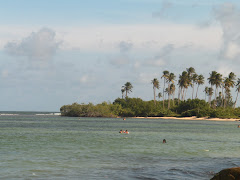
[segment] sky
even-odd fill
[[[131,82],[133,89],[129,96],[149,100],[153,100],[153,88],[151,82],[156,77],[161,83],[160,91],[162,92],[163,84],[162,74],[165,69],[174,73],[178,79],[180,73],[190,67],[194,67],[197,74],[202,74],[205,78],[205,84],[200,87],[198,97],[204,99],[203,89],[207,85],[207,79],[211,71],[216,71],[226,76],[232,71],[240,78],[239,68],[240,64],[240,2],[236,0],[124,0],[113,1],[107,0],[50,0],[33,1],[29,0],[2,0],[0,10],[0,111],[59,111],[61,106],[74,103],[91,103],[113,102],[116,98],[121,97],[121,87],[127,82]],[[191,98],[191,89],[189,88],[187,97]],[[234,101],[236,96],[234,88],[232,92]]]

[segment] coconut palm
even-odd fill
[[[190,84],[191,86],[191,80],[190,80],[187,72],[185,71],[183,71],[181,75],[179,75],[178,85],[180,90],[179,97],[179,99],[181,95],[181,100],[185,100],[185,95],[189,86]]]
[[[174,82],[176,75],[175,77],[174,73],[170,73],[168,77],[167,76],[168,90],[168,110],[170,107],[170,87],[171,83],[175,83]]]
[[[210,74],[210,77],[208,79],[209,85],[210,83],[212,90],[214,85],[215,85],[216,81],[216,77],[218,73],[216,71],[212,71]],[[211,94],[211,96],[212,96],[212,95]],[[210,98],[211,100],[211,97]]]
[[[122,94],[122,98],[123,100],[125,89],[124,88],[121,89]]]
[[[186,69],[188,74],[188,77],[191,82],[191,84],[190,84],[193,89],[192,92],[192,100],[193,98],[194,88],[194,84],[196,80],[196,76],[197,75],[193,75],[195,74],[195,69],[192,67]],[[194,77],[195,79],[193,79]]]
[[[224,104],[224,108],[225,108],[227,104],[226,102],[229,102],[231,97],[231,88],[233,88],[235,83],[234,81],[236,77],[236,75],[232,72],[230,72],[228,76],[228,77],[225,78],[224,83],[225,95]]]
[[[194,90],[194,84],[198,82],[197,81],[198,75],[195,73],[194,73],[191,78],[192,82],[192,89],[193,87],[192,94],[192,98],[193,100]]]
[[[189,76],[193,76],[191,75],[195,73],[195,69],[192,67],[188,68],[187,67],[187,72]]]
[[[198,86],[197,85],[196,97],[197,99],[197,95],[198,91],[200,85],[204,84],[204,76],[202,75],[198,75],[196,82]]]
[[[213,94],[213,89],[214,88],[210,87],[208,89],[209,103],[211,106],[211,98]]]
[[[170,93],[172,96],[173,105],[174,107],[174,103],[175,89],[176,89],[174,84],[172,83],[170,86]]]
[[[203,92],[205,92],[205,102],[206,100],[206,96],[208,96],[208,89],[210,89],[206,86]]]
[[[126,97],[129,97],[127,96],[131,91],[132,93],[132,88],[133,88],[132,84],[130,82],[126,82],[124,86],[121,87],[125,90],[126,94]]]
[[[236,103],[238,98],[238,95],[240,91],[240,79],[239,77],[236,83],[236,85],[237,89],[236,87],[237,94],[236,99],[234,105],[234,109],[236,107]]]
[[[167,79],[169,75],[169,71],[165,70],[164,72],[163,70],[163,76],[160,78],[164,78],[164,82],[163,93],[163,110],[164,108],[164,92],[166,80]]]
[[[222,80],[222,74],[218,73],[217,73],[215,77],[215,82],[214,83],[216,88],[215,91],[215,100],[216,98],[216,97],[218,93],[218,88],[221,87],[222,82],[223,78]]]
[[[154,101],[154,102],[156,106],[156,89],[159,89],[160,85],[159,84],[159,80],[158,82],[157,78],[154,78],[151,82],[153,85]]]
[[[157,97],[160,99],[162,97],[162,93],[160,92],[159,92]]]

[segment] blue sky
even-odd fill
[[[238,68],[240,64],[240,3],[235,0],[228,1],[224,0],[139,0],[122,0],[114,1],[104,0],[100,1],[96,0],[83,1],[79,0],[43,0],[39,1],[25,0],[10,0],[1,2],[0,11],[0,77],[1,81],[0,94],[0,110],[9,111],[59,111],[60,106],[74,102],[83,103],[100,103],[104,101],[112,101],[121,96],[121,86],[128,81],[132,83],[134,88],[129,97],[139,97],[145,100],[153,99],[151,80],[156,77],[162,82],[160,78],[164,70],[173,71],[178,78],[180,73],[191,66],[195,68],[197,74],[202,74],[207,78],[210,72],[215,70],[226,76],[232,71],[240,78],[240,74]],[[204,92],[199,96],[204,99]],[[204,84],[199,91],[203,92]],[[234,88],[232,97],[235,98]]]

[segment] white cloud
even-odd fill
[[[82,76],[81,76],[79,80],[80,83],[85,84],[91,84],[95,81],[95,77],[92,75],[86,74]]]
[[[240,55],[240,47],[237,43],[231,42],[230,41],[228,45],[227,45],[224,54],[225,52],[224,56],[229,59],[233,59]]]
[[[137,82],[140,83],[146,84],[150,84],[152,79],[160,77],[161,76],[157,73],[140,73],[137,78]]]
[[[129,57],[124,55],[120,55],[116,57],[115,57],[110,60],[110,64],[111,64],[118,67],[129,64],[130,62]]]
[[[234,72],[233,69],[229,64],[225,63],[221,63],[218,68],[217,71],[218,72],[224,76],[222,77],[227,77],[228,76],[230,72]]]
[[[124,46],[121,46],[123,51],[124,47],[128,50],[131,49],[131,52],[148,51],[156,51],[163,47],[167,44],[172,44],[177,47],[181,47],[187,44],[191,44],[194,46],[212,50],[215,50],[219,48],[221,44],[221,40],[222,32],[220,26],[210,26],[204,29],[198,28],[194,25],[185,24],[163,23],[156,25],[147,24],[137,25],[107,25],[99,27],[85,27],[63,28],[55,28],[59,34],[63,34],[64,45],[61,47],[67,50],[76,49],[80,49],[81,51],[108,52],[117,52],[116,45],[117,44],[119,48],[119,42],[125,42]]]
[[[206,28],[198,28],[194,25],[188,24],[165,23],[157,24],[156,25],[150,24],[122,25],[112,25],[73,27],[54,27],[55,32],[49,29],[47,30],[41,30],[37,32],[38,27],[33,28],[31,27],[16,27],[14,26],[10,27],[0,26],[0,48],[6,47],[10,54],[23,54],[26,56],[45,56],[44,53],[53,54],[58,48],[62,50],[79,50],[82,52],[102,52],[104,53],[124,51],[139,52],[145,51],[146,52],[155,52],[168,44],[172,44],[176,47],[181,47],[187,44],[191,44],[196,47],[199,47],[211,50],[217,50],[221,45],[221,41],[222,31],[220,26],[209,26]],[[43,48],[42,52],[34,51],[34,47],[36,49],[36,42],[39,42],[37,44]],[[48,39],[48,42],[38,41],[39,36],[44,36],[48,34],[44,39]],[[50,52],[47,52],[45,47],[50,47]],[[35,31],[29,36],[27,34]],[[63,42],[60,45],[59,42]],[[34,46],[30,46],[31,43]]]
[[[3,70],[1,73],[1,74],[3,78],[7,78],[9,75],[9,71],[7,70]]]
[[[130,51],[133,46],[134,45],[130,42],[121,41],[118,45],[118,49],[119,48],[121,53],[126,53]]]
[[[240,31],[239,33],[240,25],[240,10],[236,8],[235,4],[229,3],[224,3],[214,9],[214,12],[216,20],[220,23],[223,33],[222,37],[223,41],[221,49],[220,54],[223,59],[238,60],[239,60],[240,56]]]
[[[6,52],[10,55],[19,56],[23,56],[27,57],[32,60],[47,60],[52,58],[55,54],[58,48],[59,48],[60,42],[57,41],[55,37],[55,32],[50,29],[44,28],[36,32],[32,32],[29,36],[24,38],[20,41],[16,42],[8,42],[5,46],[4,48]]]

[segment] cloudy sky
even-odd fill
[[[121,96],[121,88],[128,80],[134,87],[130,97],[139,97],[145,100],[153,99],[151,80],[157,77],[162,84],[161,76],[164,69],[172,72],[178,77],[181,72],[192,66],[198,74],[202,74],[207,78],[210,72],[216,70],[225,76],[232,71],[240,78],[240,2],[236,0],[130,0],[111,1],[107,0],[50,0],[33,1],[29,0],[10,0],[1,2],[0,15],[0,111],[59,111],[60,106],[74,102],[83,103],[92,102],[96,104],[105,101],[112,101]],[[204,92],[199,96],[204,98]]]

